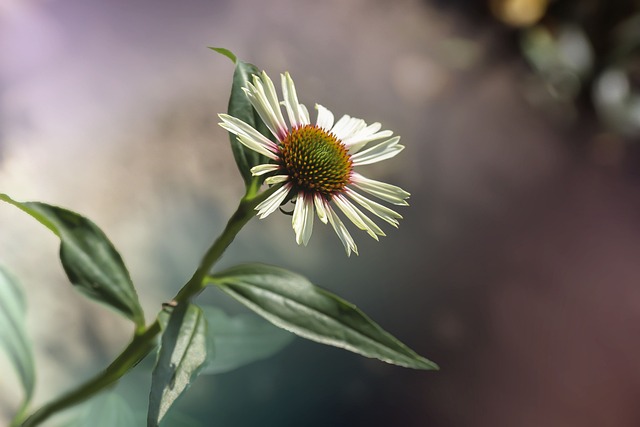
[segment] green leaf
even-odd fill
[[[214,47],[210,47],[208,48],[219,53],[229,58],[234,64],[237,62],[237,58],[235,54],[234,54],[229,50],[225,48]]]
[[[203,370],[200,374],[216,374],[230,371],[251,363],[268,358],[281,350],[293,340],[294,335],[275,327],[259,317],[249,314],[243,314],[230,317],[221,310],[210,306],[201,307],[207,320],[209,335],[213,340],[216,351],[215,356]]]
[[[7,270],[0,266],[0,347],[4,348],[17,373],[24,390],[25,396],[23,407],[26,406],[32,397],[35,383],[35,370],[31,344],[26,334],[25,325],[25,318],[26,306],[22,289],[18,282]]]
[[[198,374],[212,351],[213,345],[207,338],[207,322],[200,308],[192,304],[185,303],[179,305],[173,309],[163,333],[157,362],[152,375],[152,379],[147,422],[148,427],[157,427],[171,406],[189,386],[191,382]]]
[[[139,427],[140,425],[133,411],[127,402],[122,397],[115,393],[111,392],[97,396],[87,405],[83,409],[80,415],[65,427],[85,427],[89,426],[94,427]]]
[[[200,427],[203,425],[198,420],[186,414],[181,413],[176,411],[172,411],[172,413],[168,414],[163,420],[163,427]]]
[[[164,417],[162,421],[162,427],[203,427],[201,422],[195,418],[186,414],[180,412],[176,410],[173,410]],[[136,421],[136,426],[144,426],[147,418],[147,411],[137,411],[134,413]]]
[[[145,425],[147,415],[147,411],[138,410],[138,405],[133,404],[124,397],[115,392],[108,392],[98,395],[89,402],[81,406],[76,417],[61,424],[60,427],[137,427]],[[172,411],[163,420],[162,426],[167,427],[200,427],[203,425],[194,418],[178,411]]]
[[[415,369],[438,369],[436,364],[420,356],[380,327],[356,307],[333,294],[314,285],[302,276],[280,268],[261,264],[247,264],[234,267],[210,277],[207,280],[277,326],[290,331],[302,337],[325,344],[343,348],[370,358],[376,358],[385,362]]]
[[[269,130],[251,104],[248,99],[242,88],[246,86],[254,74],[259,74],[260,70],[255,66],[237,59],[235,55],[226,49],[220,48],[211,48],[214,50],[232,59],[235,64],[235,68],[228,108],[228,114],[241,120],[253,127],[268,138],[274,139]],[[257,188],[264,177],[253,177],[249,169],[257,165],[270,162],[268,158],[246,147],[239,141],[235,135],[229,133],[231,146],[236,163],[243,178],[247,189],[252,187]]]
[[[135,322],[138,327],[144,327],[144,315],[132,282],[121,257],[103,232],[90,220],[74,212],[58,207],[38,202],[17,202],[5,194],[0,194],[0,199],[17,207],[28,214],[48,228],[61,239],[60,258],[64,269],[70,281],[82,293],[92,299],[108,305]]]

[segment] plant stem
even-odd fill
[[[41,423],[54,414],[84,401],[113,385],[126,373],[138,363],[156,347],[156,337],[162,330],[157,320],[145,329],[135,334],[131,342],[111,364],[103,371],[90,380],[38,409],[19,425],[23,427],[33,427]],[[256,213],[254,208],[276,190],[275,186],[255,196],[256,190],[253,186],[241,200],[237,209],[229,220],[225,228],[205,254],[199,266],[190,280],[183,286],[174,299],[174,303],[182,303],[189,300],[198,294],[203,288],[204,279],[242,228]]]
[[[19,427],[22,420],[26,417],[28,409],[28,405],[30,398],[29,396],[29,399],[25,399],[25,400],[21,406],[11,422],[9,427]]]
[[[203,282],[213,266],[219,259],[230,244],[231,244],[238,233],[249,221],[255,214],[254,208],[260,201],[265,199],[272,192],[272,188],[254,198],[249,198],[246,196],[242,199],[238,207],[229,220],[223,232],[215,241],[205,254],[200,265],[191,278],[178,293],[174,299],[175,303],[181,303],[191,298],[199,293],[203,288]]]
[[[138,363],[156,346],[155,339],[156,335],[160,332],[160,326],[157,320],[140,335],[136,335],[132,341],[116,359],[101,373],[82,385],[37,410],[22,423],[22,427],[31,427],[39,424],[57,412],[77,404],[88,399],[99,392],[115,384],[121,377]]]

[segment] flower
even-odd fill
[[[257,165],[250,170],[254,176],[269,174],[264,182],[269,185],[282,185],[273,194],[256,206],[259,218],[265,218],[290,199],[295,202],[292,218],[297,243],[307,245],[312,232],[315,213],[323,224],[330,223],[344,246],[348,256],[353,252],[358,253],[355,242],[333,207],[335,206],[360,229],[365,231],[376,240],[386,234],[360,208],[367,210],[396,228],[402,216],[393,210],[361,194],[366,193],[391,204],[408,205],[406,201],[410,194],[397,186],[370,179],[357,172],[354,168],[392,158],[405,148],[399,144],[400,136],[392,137],[392,131],[381,130],[381,123],[366,124],[363,120],[345,115],[334,123],[334,115],[323,106],[316,104],[317,119],[315,124],[311,124],[307,108],[298,101],[294,83],[288,72],[281,75],[283,102],[279,101],[273,82],[263,71],[260,76],[254,75],[253,82],[243,89],[252,105],[275,138],[274,142],[243,121],[227,114],[220,114],[220,126],[235,135],[243,145],[269,158],[273,162]],[[284,120],[281,105],[286,109],[289,125]]]

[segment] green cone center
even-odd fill
[[[310,193],[321,193],[327,196],[343,190],[348,183],[352,168],[352,162],[345,146],[332,134],[317,126],[311,125],[307,125],[293,129],[281,143],[281,165],[288,173],[290,180],[298,190]]]

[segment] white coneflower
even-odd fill
[[[397,227],[400,214],[364,196],[360,192],[367,193],[389,203],[397,205],[408,205],[406,201],[410,194],[396,186],[367,178],[355,171],[357,167],[378,162],[396,156],[404,147],[399,142],[400,136],[391,137],[393,132],[386,130],[380,131],[380,123],[367,124],[362,120],[345,115],[335,123],[333,114],[323,106],[316,104],[317,118],[315,125],[310,123],[308,110],[298,100],[293,80],[288,73],[281,75],[283,102],[290,124],[286,123],[281,110],[281,105],[271,80],[264,71],[260,76],[253,75],[253,83],[248,83],[244,90],[252,104],[277,141],[273,142],[245,122],[226,114],[218,115],[222,120],[220,126],[237,136],[238,140],[247,147],[265,156],[274,162],[254,166],[251,171],[254,176],[272,174],[264,180],[267,185],[282,184],[274,193],[256,207],[260,218],[264,218],[280,207],[284,201],[291,199],[295,202],[292,221],[297,243],[306,245],[312,233],[314,210],[321,222],[331,224],[344,246],[348,256],[353,250],[357,255],[357,246],[332,206],[337,206],[356,226],[376,239],[386,234],[358,207],[363,208],[392,225]],[[377,142],[374,146],[367,147],[371,142]]]

